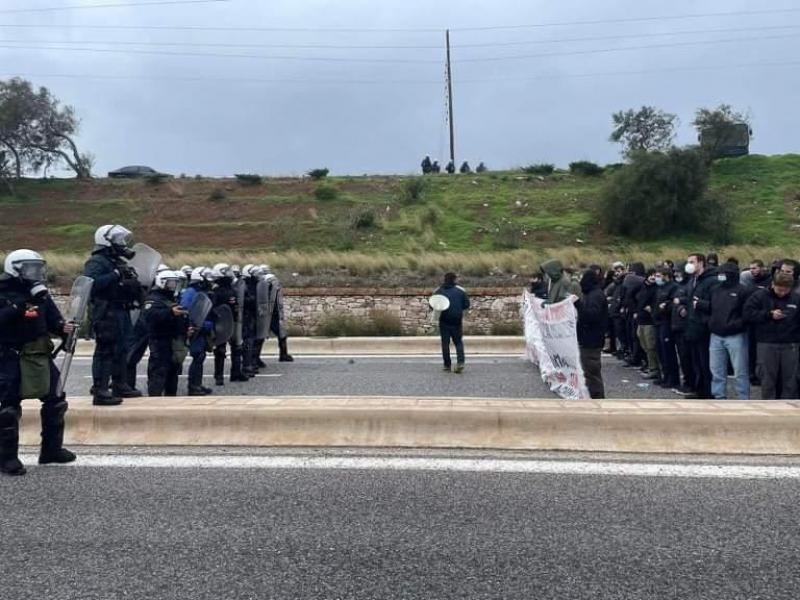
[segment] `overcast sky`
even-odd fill
[[[452,28],[453,66],[457,161],[484,162],[491,168],[506,168],[537,162],[568,163],[582,158],[602,163],[619,161],[618,148],[607,141],[612,111],[651,104],[680,115],[679,144],[696,140],[690,124],[695,108],[725,102],[751,114],[755,133],[751,151],[766,154],[793,152],[800,148],[800,7],[795,0],[491,0],[249,0],[20,13],[11,10],[120,3],[126,0],[0,0],[1,77],[18,75],[50,88],[61,100],[74,106],[82,120],[80,146],[96,155],[98,174],[128,164],[144,164],[175,174],[229,175],[233,173],[300,174],[313,167],[328,166],[334,174],[413,173],[426,153],[445,162],[448,149],[445,115],[444,28]],[[482,30],[468,28],[533,25],[795,8],[798,12]],[[316,31],[247,31],[251,28],[308,28]],[[420,46],[424,48],[344,48],[340,46]],[[179,27],[183,29],[140,29],[136,26]],[[335,32],[331,28],[384,30]],[[223,30],[185,29],[194,26],[227,28]],[[96,51],[69,51],[64,47],[89,48]],[[387,29],[427,29],[431,31],[391,31]],[[303,46],[339,46],[335,48],[297,48]],[[300,56],[324,60],[290,60]]]

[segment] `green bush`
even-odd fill
[[[492,323],[491,328],[491,335],[508,336],[517,336],[523,334],[523,327],[521,321],[508,321],[504,322],[500,322]]]
[[[542,163],[540,164],[533,164],[526,166],[521,169],[525,173],[531,175],[538,175],[545,176],[553,174],[555,170],[555,165],[546,163]]]
[[[152,174],[154,175],[149,175],[145,177],[146,183],[150,185],[158,185],[164,183],[168,178],[168,176],[164,174]]]
[[[308,172],[308,176],[315,181],[323,179],[327,177],[330,171],[326,168],[316,168],[318,169],[313,169]]]
[[[615,172],[604,188],[598,207],[600,221],[607,232],[643,240],[648,240],[683,233],[697,233],[716,238],[730,238],[731,226],[731,215],[720,198],[707,193],[709,170],[703,153],[695,148],[674,148],[666,152],[641,152],[634,155],[629,164]]]
[[[423,177],[412,177],[403,181],[402,188],[402,199],[405,204],[415,204],[420,202],[423,200],[428,183]]]
[[[325,184],[319,184],[314,191],[314,195],[318,201],[333,201],[339,198],[339,192],[337,188],[333,186]]]
[[[382,310],[372,310],[367,318],[348,315],[328,314],[321,322],[316,329],[315,334],[320,336],[329,337],[389,336],[397,336],[402,335],[402,327],[399,317]]]
[[[370,208],[365,207],[351,210],[350,221],[351,227],[354,229],[369,229],[374,227],[378,224],[378,219],[374,210]]]
[[[241,183],[245,185],[260,185],[263,181],[262,175],[254,174],[235,174],[236,179]]]
[[[577,161],[569,164],[570,172],[577,175],[592,176],[598,176],[604,173],[604,168],[595,163],[588,161]]]
[[[219,202],[223,201],[227,199],[227,194],[225,190],[221,188],[216,188],[209,194],[208,200],[214,202]]]

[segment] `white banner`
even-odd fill
[[[539,368],[542,379],[549,387],[552,392],[565,399],[574,400],[591,399],[586,385],[580,359],[580,354],[577,338],[577,311],[574,305],[577,298],[573,296],[557,304],[544,304],[542,300],[525,291],[523,298],[523,317],[527,356]]]

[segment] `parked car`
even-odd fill
[[[170,175],[156,171],[150,167],[144,166],[127,166],[107,173],[109,178],[135,178],[156,176],[165,177],[170,177]]]

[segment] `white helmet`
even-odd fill
[[[179,292],[182,280],[185,280],[183,275],[180,271],[164,270],[157,273],[154,284],[157,289],[166,290],[175,293]]]
[[[219,279],[232,277],[233,274],[230,266],[226,263],[219,263],[213,266],[211,278],[215,280]]]
[[[7,255],[4,262],[4,272],[13,277],[22,279],[31,282],[44,282],[46,278],[46,262],[40,254],[31,250],[25,249],[19,249]]]
[[[193,269],[191,273],[189,278],[191,282],[202,282],[207,281],[212,272],[206,267],[198,267]]]
[[[268,273],[264,276],[264,280],[267,281],[277,280],[277,278],[274,274],[270,273]]]
[[[231,266],[231,270],[233,274],[236,278],[239,278],[242,274],[242,270],[240,266],[235,264]]]
[[[194,269],[189,265],[185,265],[180,268],[180,271],[189,279]]]
[[[261,264],[260,267],[260,268],[264,274],[268,274],[273,272],[272,271],[269,265],[265,264]]]
[[[133,235],[131,231],[120,225],[104,225],[96,230],[94,238],[95,245],[103,247],[110,247],[115,246],[121,248],[131,248],[133,245]]]
[[[160,263],[157,268],[156,273],[159,273],[172,270],[170,267],[163,263]]]

